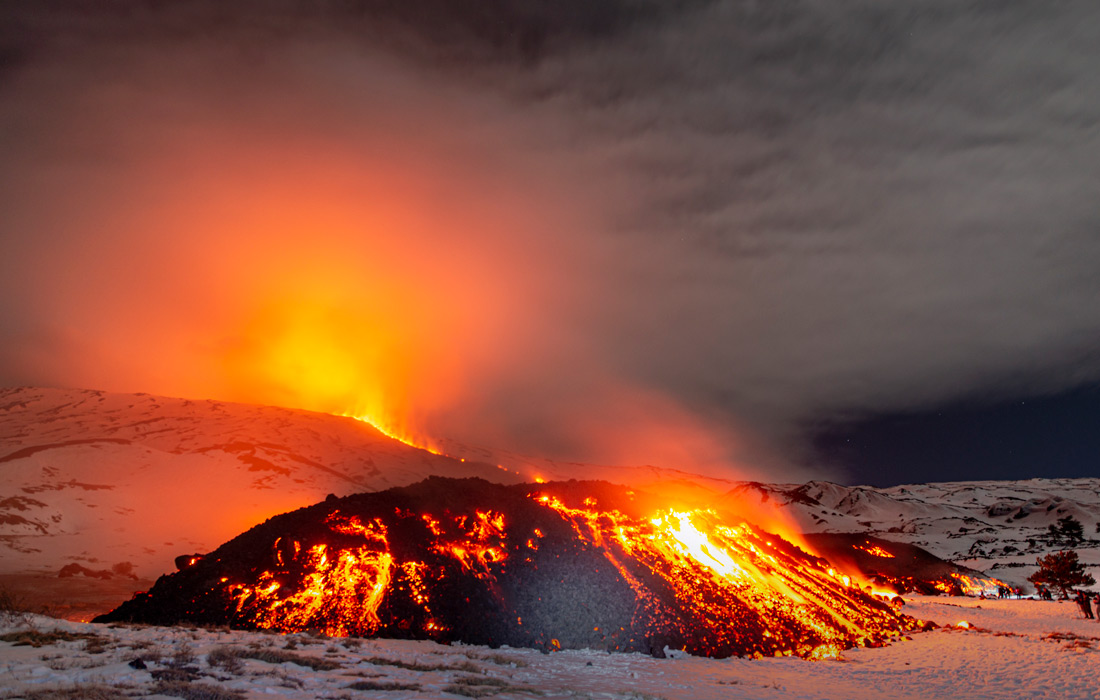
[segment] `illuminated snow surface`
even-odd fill
[[[115,687],[128,696],[151,696],[160,683],[195,686],[214,685],[224,691],[243,690],[241,697],[332,698],[344,696],[390,699],[489,695],[500,698],[700,699],[773,698],[803,699],[846,698],[948,698],[962,695],[985,700],[1028,698],[1095,699],[1100,695],[1100,622],[1082,620],[1073,602],[918,597],[910,599],[906,612],[945,626],[881,648],[846,650],[839,661],[805,661],[792,658],[719,660],[689,657],[658,659],[643,655],[574,651],[545,654],[530,650],[387,640],[363,640],[196,629],[91,625],[37,617],[5,623],[3,632],[60,630],[95,635],[102,641],[61,641],[35,648],[0,641],[0,698],[24,697],[49,688],[73,689],[88,684]],[[243,659],[233,671],[210,663],[211,651],[280,651],[306,659],[334,661],[330,670],[316,670],[298,663]],[[127,664],[138,657],[146,658],[146,670],[136,670]],[[973,626],[968,631],[955,626],[963,620]],[[355,683],[366,684],[366,690],[349,689]]]

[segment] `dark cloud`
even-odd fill
[[[640,34],[608,56],[597,50],[542,67],[541,73],[598,128],[618,137],[612,154],[638,170],[639,213],[622,234],[636,248],[634,276],[658,292],[634,313],[662,321],[638,361],[639,371],[682,391],[685,371],[740,412],[779,416],[912,405],[978,391],[1056,389],[1097,377],[1098,291],[1100,209],[1090,194],[1100,183],[1100,84],[1091,79],[1100,59],[1088,31],[1099,12],[1086,3],[1042,7],[1026,3],[838,3],[721,4],[656,32]],[[639,318],[623,327],[635,332],[646,323]]]
[[[395,0],[243,0],[229,4],[203,0],[172,0],[106,4],[100,3],[45,0],[39,3],[6,3],[4,44],[12,47],[34,43],[40,47],[64,41],[131,41],[137,38],[186,42],[224,41],[243,47],[270,48],[273,42],[296,40],[304,35],[331,36],[337,33],[367,45],[380,46],[448,68],[450,61],[531,63],[543,56],[582,44],[603,41],[713,2],[709,0],[670,3],[653,0],[479,0],[418,0],[412,3]]]
[[[1092,2],[835,1],[462,3],[155,3],[107,12],[90,5],[8,5],[0,57],[5,55],[1,198],[6,208],[3,333],[8,340],[3,381],[42,381],[83,346],[102,349],[93,324],[72,323],[71,281],[90,274],[79,253],[49,266],[45,245],[80,246],[103,240],[137,265],[148,263],[127,236],[76,233],[56,201],[84,213],[105,195],[95,183],[136,184],[168,162],[165,143],[256,142],[241,149],[319,140],[345,144],[350,158],[373,153],[444,163],[436,177],[480,219],[483,200],[516,202],[511,223],[468,238],[468,250],[485,252],[522,293],[494,339],[512,351],[475,356],[461,410],[433,414],[434,427],[459,436],[582,458],[624,458],[621,449],[593,449],[592,425],[622,437],[653,430],[636,415],[642,406],[681,430],[703,464],[737,463],[788,469],[806,459],[803,426],[850,415],[911,409],[962,398],[1055,392],[1100,379],[1100,82],[1099,7]],[[66,370],[55,381],[94,382],[96,372]],[[419,238],[417,246],[453,245],[453,237],[444,232]],[[656,461],[686,458],[651,445]],[[466,166],[480,190],[465,189]]]

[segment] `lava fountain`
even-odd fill
[[[182,569],[96,621],[127,621],[166,624],[188,622],[287,632],[314,631],[336,636],[371,636],[555,649],[590,648],[661,655],[666,647],[712,657],[782,655],[823,658],[852,646],[871,644],[922,625],[862,591],[857,583],[825,561],[733,515],[712,510],[677,510],[655,507],[653,497],[603,482],[559,482],[505,486],[480,480],[432,478],[409,487],[336,498],[268,520],[200,558],[187,558]]]

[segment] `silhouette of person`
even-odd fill
[[[1094,616],[1091,605],[1091,597],[1083,591],[1077,591],[1076,600],[1086,619],[1094,619]]]

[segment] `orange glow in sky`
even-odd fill
[[[464,103],[403,75],[386,84],[391,99],[326,92],[312,79],[270,91],[238,91],[238,104],[160,79],[150,84],[174,110],[175,122],[140,112],[147,107],[89,89],[71,125],[59,116],[58,132],[99,129],[116,158],[88,172],[58,167],[42,187],[49,204],[16,212],[14,225],[42,233],[49,242],[27,251],[21,269],[52,271],[49,284],[33,277],[9,281],[33,296],[42,328],[2,351],[26,382],[281,406],[359,417],[410,443],[429,447],[437,437],[552,458],[696,468],[699,454],[714,468],[727,443],[675,401],[631,378],[595,347],[589,328],[606,301],[613,251],[604,238],[618,195],[613,179],[591,188],[595,170],[580,178],[576,159],[559,160],[544,126],[491,118],[504,104]]]

